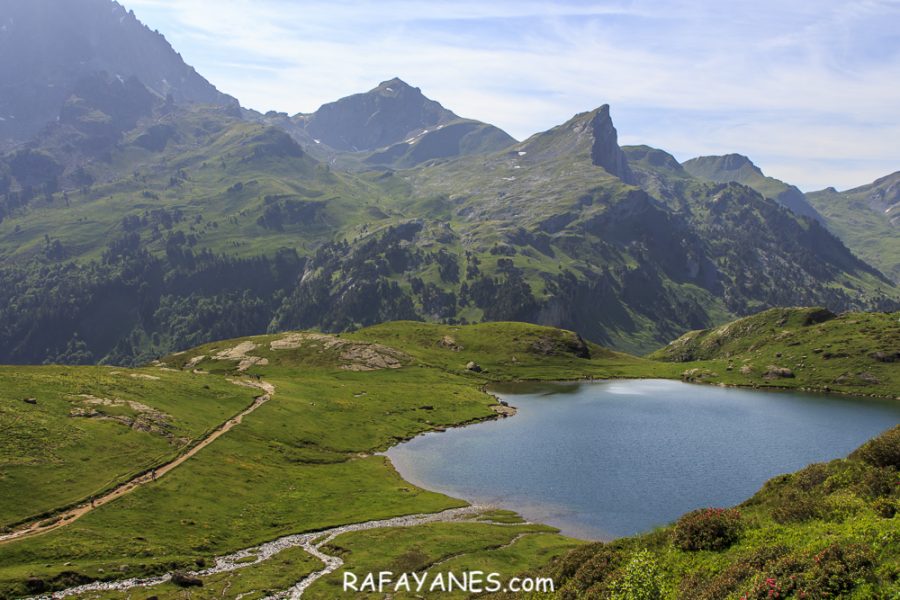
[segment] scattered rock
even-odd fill
[[[809,326],[825,322],[834,319],[837,315],[831,311],[826,309],[818,309],[820,310],[811,311],[806,317],[803,323],[804,326]]]
[[[208,357],[205,355],[198,355],[189,360],[185,365],[184,369],[188,370],[192,370],[203,361]]]
[[[877,351],[870,354],[869,353],[869,357],[879,362],[890,363],[896,362],[900,361],[900,351],[893,352]]]
[[[695,382],[714,377],[718,377],[718,373],[712,371],[707,369],[695,368],[684,371],[682,374],[682,380],[689,382]]]
[[[794,378],[795,376],[794,372],[789,368],[770,365],[764,375],[764,377],[768,379],[781,378]]]
[[[469,361],[466,365],[466,369],[470,371],[478,373],[482,372],[482,367],[475,362],[473,361]]]
[[[29,398],[24,398],[23,401],[24,402],[28,404],[35,405],[37,404],[37,399],[32,397],[27,397]]]
[[[152,375],[139,373],[130,373],[129,376],[136,379],[151,380],[160,380],[160,378]]]
[[[490,407],[495,412],[502,418],[510,417],[517,413],[517,409],[507,404],[497,404]]]
[[[191,587],[203,587],[203,582],[200,578],[180,572],[177,572],[172,575],[172,583],[180,587],[186,588]]]
[[[879,379],[873,374],[869,372],[862,372],[857,375],[858,379],[868,384],[876,385],[881,383]]]
[[[743,365],[740,369],[741,374],[746,375],[750,375],[754,372],[752,366],[748,365]]]
[[[543,356],[562,355],[570,354],[580,358],[587,359],[591,358],[590,348],[579,334],[570,332],[556,332],[542,335],[530,345],[530,351]]]
[[[443,337],[438,343],[438,346],[452,351],[457,352],[461,351],[464,347],[458,344],[454,338],[448,335]]]
[[[378,344],[358,344],[354,343],[341,352],[340,359],[349,363],[342,365],[340,369],[354,371],[367,371],[385,369],[396,369],[402,367],[402,360],[406,358],[405,354]]]

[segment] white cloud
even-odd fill
[[[897,134],[896,106],[900,106],[900,42],[900,3],[893,1],[750,2],[738,0],[725,4],[688,0],[673,2],[420,2],[385,0],[381,2],[257,0],[126,0],[141,18],[164,33],[187,60],[216,85],[254,109],[305,113],[328,101],[370,88],[383,80],[397,75],[459,114],[492,122],[521,139],[604,103],[611,103],[623,141],[639,141],[668,149],[681,158],[704,153],[734,151],[748,154],[770,174],[809,188],[856,186],[900,167],[900,138]]]

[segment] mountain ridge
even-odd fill
[[[7,146],[27,139],[57,117],[60,108],[78,81],[102,70],[112,77],[120,76],[125,79],[135,76],[153,93],[163,99],[170,95],[174,101],[204,103],[235,107],[238,101],[222,93],[184,62],[162,35],[149,29],[119,3],[108,0],[80,0],[74,3],[55,0],[10,0],[5,3],[0,30],[0,131],[0,138]]]

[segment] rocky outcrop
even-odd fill
[[[627,183],[636,183],[635,177],[628,165],[627,157],[618,144],[617,131],[613,124],[610,114],[609,105],[604,105],[595,111],[590,123],[593,139],[591,150],[591,159],[594,165],[602,167],[609,173],[618,177]]]

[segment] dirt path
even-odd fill
[[[0,544],[38,535],[63,527],[70,524],[91,511],[161,477],[176,468],[237,425],[241,423],[244,417],[254,411],[271,398],[275,392],[274,386],[264,381],[232,380],[234,384],[262,390],[264,394],[258,396],[250,406],[218,427],[186,452],[169,462],[119,485],[103,495],[69,509],[54,517],[37,521],[14,531],[0,536]]]
[[[236,570],[256,565],[269,559],[281,551],[289,548],[300,547],[323,563],[325,567],[307,576],[288,589],[269,596],[265,600],[295,600],[301,598],[304,591],[317,580],[333,572],[344,564],[341,558],[325,554],[321,548],[341,534],[352,532],[393,527],[410,527],[429,523],[465,521],[479,515],[489,508],[485,506],[468,506],[435,513],[418,514],[340,526],[317,532],[285,536],[266,543],[217,558],[214,566],[207,569],[185,573],[194,577],[203,577]],[[135,578],[117,581],[89,583],[47,595],[33,597],[27,600],[53,600],[90,592],[115,591],[124,591],[136,588],[148,588],[168,582],[172,579],[173,572],[149,578]],[[478,523],[507,525],[487,520],[479,520]]]

